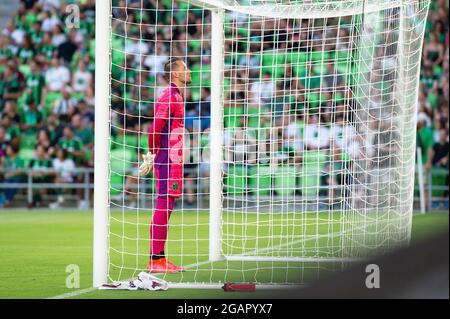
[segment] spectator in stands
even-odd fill
[[[42,43],[38,51],[36,58],[41,64],[45,64],[47,61],[51,61],[55,56],[56,49],[54,45],[52,43],[52,38],[50,33],[47,32],[43,34],[43,38]]]
[[[84,126],[87,126],[93,128],[94,122],[94,113],[91,107],[88,106],[87,102],[83,99],[78,102],[78,114],[80,114],[82,118],[82,122]]]
[[[34,8],[35,4],[38,3],[39,0],[20,0],[20,2],[24,4],[26,10],[30,10]]]
[[[319,115],[311,113],[308,117],[304,129],[304,136],[303,140],[308,149],[312,150],[317,149],[324,149],[328,148],[329,144],[329,128],[325,126],[321,119]]]
[[[51,158],[55,156],[55,145],[64,140],[65,149],[70,150],[66,156],[74,159],[78,166],[90,166],[92,162],[76,156],[80,144],[87,144],[93,130],[94,112],[93,73],[95,69],[92,52],[95,0],[76,1],[80,8],[80,30],[66,30],[63,25],[65,6],[75,1],[47,0],[21,0],[22,6],[2,31],[0,38],[0,145],[19,145],[21,136],[20,127],[25,127],[34,121],[35,111],[27,115],[29,96],[33,98],[37,112],[42,112],[41,126],[47,128],[47,134],[34,125],[31,130],[39,130],[37,145],[42,145]],[[339,28],[331,28],[323,33],[318,29],[311,32],[306,20],[301,21],[301,26],[289,21],[279,20],[279,34],[272,33],[273,21],[251,22],[246,15],[235,15],[228,31],[238,35],[250,24],[250,46],[245,48],[242,41],[225,41],[225,52],[238,53],[236,58],[226,64],[233,67],[233,73],[225,69],[225,75],[231,82],[225,96],[225,107],[237,107],[246,109],[266,107],[272,118],[261,115],[258,131],[258,144],[253,152],[258,160],[266,161],[268,153],[281,161],[290,159],[292,145],[297,141],[295,123],[290,113],[303,114],[314,104],[305,93],[315,82],[310,78],[306,89],[304,79],[296,80],[301,71],[292,64],[286,64],[283,77],[277,79],[269,72],[264,73],[261,80],[261,57],[251,51],[286,49],[282,46],[287,36],[288,48],[303,48],[311,42],[329,52],[337,50],[348,51],[354,41],[348,18],[343,18]],[[171,15],[163,2],[150,0],[145,7],[149,9],[157,7],[164,10],[156,17],[154,10],[147,10],[140,20],[137,10],[113,9],[114,16],[129,21],[130,26],[141,21],[148,26],[172,24],[172,29],[165,27],[149,27],[142,30],[143,40],[139,40],[140,32],[130,27],[127,34],[135,42],[126,49],[135,55],[125,55],[126,63],[120,62],[113,76],[113,124],[131,130],[145,132],[153,114],[153,97],[168,84],[161,76],[168,54],[184,56],[190,51],[188,61],[191,66],[209,66],[210,43],[190,40],[207,39],[211,31],[210,24],[199,27],[204,17],[190,12],[186,15]],[[433,145],[433,136],[438,145],[442,129],[448,131],[448,20],[446,15],[448,8],[447,0],[440,0],[431,4],[424,47],[419,98],[420,111],[419,120],[427,125],[418,133],[418,143]],[[367,153],[367,139],[386,138],[378,136],[357,137],[349,116],[338,116],[343,105],[335,104],[336,93],[342,92],[345,100],[352,101],[351,89],[346,86],[347,77],[340,70],[339,62],[332,64],[331,59],[326,61],[320,85],[328,107],[333,108],[332,115],[322,109],[320,118],[311,120],[310,115],[303,119],[306,125],[301,142],[311,139],[309,147],[315,149],[339,148],[337,154],[349,152],[358,158],[360,150]],[[207,155],[210,101],[205,74],[200,74],[203,82],[200,99],[197,104],[198,95],[188,93],[186,106],[195,105],[194,119],[200,119],[202,132],[199,146]],[[251,155],[249,142],[253,132],[242,127],[246,123],[244,118],[236,132],[233,127],[225,133],[228,148],[232,140],[234,150],[246,150]],[[374,82],[380,82],[392,72],[383,71],[381,60],[374,64]],[[68,125],[75,125],[73,140],[61,136]],[[207,157],[203,157],[199,173],[204,176],[209,175]],[[119,38],[125,36],[117,21],[112,22]],[[130,8],[140,8],[140,0],[132,0],[127,2]],[[390,47],[380,48],[374,53],[382,57]],[[31,73],[24,78],[27,69],[19,66],[23,61],[29,65]],[[340,61],[353,63],[339,51]],[[375,91],[368,94],[373,97],[380,96],[382,91]],[[140,110],[138,100],[149,102]],[[326,88],[336,86],[340,89],[330,92]],[[73,88],[72,92],[64,92],[68,84]],[[120,61],[122,48],[115,51]],[[388,44],[393,41],[388,35],[384,42]],[[126,6],[124,1],[119,1],[118,7]],[[78,144],[76,136],[86,142]],[[390,61],[384,60],[384,66],[389,67]],[[258,31],[262,25],[265,30],[264,34]],[[128,98],[125,104],[122,98],[125,94]],[[329,128],[329,139],[324,136]],[[299,152],[306,147],[296,147]],[[126,78],[122,68],[126,66]],[[127,113],[123,117],[117,113]],[[311,71],[319,71],[317,67]]]
[[[23,160],[19,154],[19,148],[17,144],[18,143],[7,145],[6,152],[6,157],[2,158],[3,162],[1,165],[7,171],[4,175],[4,184],[13,183],[22,183],[26,181],[26,177],[24,169],[25,168],[25,164]],[[18,190],[17,188],[9,188],[3,188],[5,200],[4,207],[8,208],[12,206],[12,202]]]
[[[20,135],[20,130],[19,126],[16,122],[11,119],[11,117],[6,114],[2,117],[1,125],[6,131],[6,140],[7,142],[11,142],[18,139]]]
[[[63,27],[61,24],[57,24],[59,25],[54,26],[52,30],[51,29],[52,39],[52,45],[57,48],[61,45],[67,41],[67,37],[65,33],[64,32]]]
[[[265,72],[262,79],[259,81],[255,81],[251,86],[250,90],[252,94],[252,102],[258,105],[264,105],[270,102],[271,98],[274,96],[276,89],[275,83],[271,77],[270,73]]]
[[[190,132],[199,130],[199,125],[200,125],[198,109],[196,108],[196,104],[195,104],[191,102],[186,102],[185,121],[185,128]]]
[[[449,134],[445,128],[441,128],[439,131],[439,141],[434,144],[427,161],[426,166],[426,170],[431,170],[432,165],[434,167],[447,168],[448,170],[449,165],[448,161],[449,157],[449,140],[448,142]]]
[[[255,163],[256,157],[256,145],[257,147],[255,132],[252,130],[246,129],[247,117],[243,115],[240,119],[240,125],[234,131],[229,131],[228,133],[231,137],[229,140],[229,156],[233,162],[244,164],[244,163],[251,164]]]
[[[0,165],[2,161],[2,160],[6,155],[6,148],[8,144],[8,142],[6,136],[6,129],[2,126],[0,126]]]
[[[134,208],[138,207],[137,197],[138,191],[139,178],[138,177],[138,162],[133,162],[132,166],[129,172],[126,173],[125,184],[125,192],[129,197],[129,202],[128,207],[130,208]],[[142,156],[139,151],[137,156]]]
[[[52,11],[56,12],[60,9],[61,5],[61,1],[59,0],[39,0],[39,4],[41,7],[43,11]]]
[[[62,59],[66,64],[70,64],[74,55],[78,48],[77,42],[79,33],[74,29],[70,29],[69,35],[64,42],[57,46],[58,57]]]
[[[17,47],[21,45],[26,34],[25,30],[22,29],[17,27],[16,26],[13,20],[9,20],[8,22],[7,20],[6,26],[3,31],[2,34],[10,39],[12,44]]]
[[[65,126],[63,130],[63,136],[59,139],[58,143],[58,147],[67,151],[67,158],[74,160],[76,164],[81,164],[84,154],[82,141],[78,137],[74,136],[73,128],[70,126]]]
[[[49,135],[52,145],[56,145],[63,134],[63,130],[65,126],[65,124],[60,121],[56,114],[50,113],[47,118],[46,124],[46,128],[48,131]]]
[[[45,100],[44,102],[42,98],[43,94],[43,90],[45,86],[45,79],[42,73],[40,64],[35,58],[30,61],[30,69],[31,73],[26,79],[25,85],[26,84],[24,93],[31,97],[35,103],[39,106],[44,106]]]
[[[16,101],[20,96],[22,92],[22,87],[20,81],[18,77],[14,72],[10,65],[6,65],[3,72],[0,76],[0,110],[6,101]]]
[[[94,138],[94,133],[91,128],[90,126],[86,126],[83,124],[82,117],[80,114],[75,114],[72,118],[71,123],[75,137],[76,137],[81,140],[82,144],[83,144],[84,148],[89,149],[89,150],[93,148]]]
[[[333,138],[330,142],[329,160],[327,160],[324,169],[324,173],[322,177],[325,180],[321,183],[328,186],[328,194],[329,204],[333,205],[341,201],[342,192],[342,188],[344,185],[344,171],[345,164],[344,153]]]
[[[51,36],[50,34],[54,28],[60,24],[61,24],[61,22],[56,13],[54,13],[50,11],[44,11],[42,14],[42,19],[41,17],[42,23],[42,31],[49,34],[50,39],[50,43],[52,43],[51,40]]]
[[[6,101],[5,106],[3,112],[3,114],[8,116],[14,123],[19,124],[21,121],[20,115],[17,110],[17,105],[15,101]]]
[[[5,65],[8,60],[13,56],[13,50],[11,45],[10,44],[9,38],[3,35],[0,35],[0,64],[1,66]],[[0,69],[1,71],[1,67]]]
[[[54,57],[51,61],[51,66],[47,71],[45,76],[46,84],[46,91],[51,92],[58,92],[62,90],[70,81],[70,73],[69,69],[61,64],[58,58]]]
[[[66,122],[68,122],[70,115],[74,113],[77,106],[77,101],[72,96],[73,91],[71,87],[70,86],[66,86],[61,89],[61,93],[62,97],[54,102],[53,109],[53,113],[57,115],[60,119]]]
[[[49,157],[52,158],[56,155],[55,143],[51,140],[48,132],[47,129],[43,128],[44,129],[40,129],[37,135],[37,141],[36,145],[38,146],[42,146]]]
[[[34,30],[30,31],[30,35],[32,43],[36,49],[41,46],[41,45],[43,42],[43,37],[44,33],[42,31],[42,25],[40,21],[35,21],[33,24],[33,29]]]
[[[44,117],[42,111],[38,109],[36,104],[33,98],[29,97],[26,104],[23,109],[20,115],[21,117],[21,129],[22,133],[29,134],[36,134],[39,129],[44,125]]]
[[[19,49],[17,53],[17,55],[20,61],[20,64],[27,64],[27,63],[30,59],[34,57],[35,53],[34,45],[32,42],[31,36],[28,34],[24,36],[24,38],[23,43]]]
[[[200,100],[197,105],[197,109],[199,110],[199,114],[201,130],[202,131],[210,127],[211,120],[210,117],[211,102],[210,99],[210,92],[209,88],[205,87],[202,87]]]
[[[168,55],[166,51],[166,48],[162,42],[157,42],[156,47],[154,51],[154,54],[149,54],[146,56],[144,61],[144,65],[149,68],[151,73],[155,76],[162,75],[164,74],[164,65],[168,60]]]
[[[439,42],[438,38],[435,33],[430,33],[430,38],[429,42],[425,43],[423,50],[424,62],[424,66],[431,67],[435,67],[433,66],[439,65],[443,62],[444,54],[444,48],[443,44]]]
[[[56,170],[55,183],[61,183],[59,184],[68,183],[72,183],[74,179],[73,180],[73,176],[75,168],[75,164],[72,159],[68,158],[68,154],[67,150],[63,149],[58,149],[56,153],[57,157],[53,159],[52,164],[53,169]],[[62,189],[58,188],[56,189],[57,195],[57,201],[48,205],[52,209],[56,209],[64,202],[64,198]]]
[[[92,92],[93,84],[93,77],[91,73],[87,69],[86,63],[82,60],[78,61],[78,66],[72,77],[72,87],[75,93],[83,94],[81,95],[86,96],[90,96],[94,93]]]
[[[302,134],[304,125],[303,120],[301,115],[296,116],[296,115],[292,113],[285,118],[289,119],[285,126],[285,130],[283,134],[284,140],[284,148],[289,149],[292,154],[291,155],[296,157],[301,154],[305,147],[305,142]],[[299,158],[295,158],[295,162],[299,162]]]
[[[43,145],[37,145],[35,153],[34,158],[30,161],[29,166],[32,172],[33,183],[50,183],[52,180],[52,173],[47,170],[52,167],[52,163]],[[33,192],[33,196],[32,203],[29,203],[29,208],[34,207],[40,206],[42,202],[42,196],[47,193],[47,189],[42,187],[41,186],[38,190]]]
[[[447,189],[444,193],[444,195],[447,199],[444,206],[448,210],[448,196],[449,176],[448,172],[449,166],[449,131],[445,128],[441,128],[439,131],[439,141],[434,144],[431,158],[432,158],[432,164],[434,167],[443,168],[447,171],[446,178],[446,183]],[[429,160],[426,165],[429,166]],[[427,169],[430,170],[430,168]]]
[[[279,83],[276,87],[276,88],[275,92],[270,101],[270,112],[273,118],[274,124],[275,125],[281,125],[281,123],[283,116],[285,112],[289,112],[289,107],[285,107],[289,104],[289,97],[284,90],[284,86],[283,88]],[[296,110],[296,106],[294,106],[294,110]]]

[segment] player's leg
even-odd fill
[[[147,269],[151,272],[172,272],[183,271],[184,269],[173,264],[166,259],[164,250],[168,235],[168,226],[170,217],[174,207],[175,198],[168,193],[169,167],[168,165],[155,165],[154,172],[156,180],[157,196],[155,209],[150,227],[150,260]]]
[[[165,244],[167,238],[168,228],[168,224],[174,205],[174,198],[166,195],[158,196],[156,200],[155,210],[153,216],[150,228],[150,258],[155,259],[164,258],[165,256],[164,252]]]

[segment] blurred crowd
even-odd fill
[[[95,0],[78,2],[80,13],[79,23],[70,15],[74,12],[65,8],[76,1],[44,0],[21,0],[19,10],[11,14],[12,18],[0,33],[0,164],[2,183],[25,183],[28,177],[21,169],[31,169],[33,181],[42,183],[83,181],[84,175],[73,171],[78,167],[93,167],[94,87],[94,36]],[[18,188],[5,188],[0,191],[0,206],[10,207]],[[45,193],[49,192],[44,187],[34,191],[32,206],[39,206]],[[64,200],[62,189],[53,190],[59,201],[52,203],[56,206]],[[88,207],[80,192],[79,208]],[[68,27],[67,19],[77,28]]]
[[[9,174],[8,169],[27,168],[34,169],[33,180],[37,182],[81,182],[85,176],[74,169],[93,167],[94,79],[94,54],[95,0],[21,0],[19,10],[0,33],[0,166],[3,183],[24,183],[27,176],[19,171]],[[301,149],[328,149],[331,157],[342,159],[345,154],[356,159],[364,149],[382,154],[383,150],[373,148],[374,143],[368,143],[352,132],[353,128],[345,123],[352,122],[355,115],[351,110],[349,84],[340,71],[337,60],[321,65],[288,63],[272,60],[273,66],[262,61],[266,57],[248,52],[295,51],[304,45],[318,51],[314,46],[324,38],[335,39],[334,43],[325,43],[325,51],[348,50],[353,40],[350,28],[328,28],[330,34],[319,36],[303,31],[311,29],[307,22],[265,21],[260,19],[250,22],[244,14],[226,16],[225,43],[225,131],[226,161],[238,163],[280,163],[288,161],[300,167],[302,162]],[[185,126],[189,133],[191,149],[204,151],[201,159],[193,159],[200,154],[189,153],[185,183],[193,184],[198,177],[208,177],[207,153],[210,122],[210,108],[211,20],[208,11],[196,9],[187,11],[185,3],[160,0],[113,0],[111,90],[111,127],[114,145],[121,146],[126,135],[136,135],[140,132],[146,133],[153,117],[153,102],[168,83],[163,74],[164,65],[172,55],[185,57],[193,75],[193,85],[186,93],[186,113]],[[420,82],[417,144],[421,147],[424,167],[428,172],[434,167],[448,168],[449,99],[448,90],[448,0],[432,1],[426,28]],[[11,206],[17,188],[0,189],[0,206]],[[47,190],[42,188],[34,194],[33,205],[38,206]],[[187,187],[187,201],[193,203],[195,187]],[[56,189],[57,200],[52,207],[57,207],[64,199],[62,191]],[[73,3],[79,7],[80,21],[73,20]],[[84,209],[88,204],[79,191],[79,206]],[[321,107],[321,99],[332,102],[330,107]],[[41,168],[54,168],[55,172],[44,173]],[[325,184],[338,183],[330,176]],[[128,178],[126,184],[135,183],[136,179]],[[334,141],[323,137],[334,135]],[[339,136],[347,136],[345,141],[339,140]],[[343,19],[343,25],[353,22]],[[307,84],[297,78],[307,78]],[[330,122],[333,126],[319,125]],[[137,160],[136,150],[132,162]],[[135,145],[146,146],[139,141]]]

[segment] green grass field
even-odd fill
[[[266,291],[254,293],[226,293],[221,290],[191,289],[171,289],[161,292],[137,291],[102,291],[90,289],[92,280],[92,248],[93,218],[92,213],[72,211],[48,212],[50,211],[0,211],[0,298],[48,298],[58,296],[69,298],[229,298],[264,297],[271,293]],[[273,273],[265,263],[246,263],[242,274],[242,262],[219,262],[219,263],[198,265],[194,267],[195,271],[188,271],[180,275],[173,275],[167,278],[172,281],[215,281],[230,275],[230,271],[224,272],[225,268],[235,269],[235,274],[231,273],[238,280],[249,281],[253,279],[278,282],[300,276],[306,281],[317,276],[318,267],[305,263],[303,268],[293,270],[289,268],[289,273]],[[127,215],[128,229],[120,225],[121,213],[112,215],[118,224],[111,223],[112,232],[117,235],[112,241],[112,247],[117,249],[117,254],[111,253],[111,259],[117,267],[111,267],[111,273],[118,275],[123,279],[137,270],[146,260],[146,241],[148,226],[145,220],[137,220]],[[186,256],[175,261],[185,265],[198,263],[207,260],[207,214],[200,215],[181,221],[186,227],[171,227],[171,238],[175,239],[168,250],[169,254],[180,255],[192,250],[191,256]],[[438,233],[448,228],[448,213],[431,213],[426,215],[414,215],[412,237],[413,242]],[[66,267],[72,263],[80,267],[80,287],[76,289],[66,288]],[[247,247],[254,247],[255,243],[248,243],[239,239],[226,249],[234,249],[233,253],[246,253]],[[292,224],[280,225],[279,232],[290,228]],[[181,236],[186,239],[182,242],[175,240]],[[230,229],[238,234],[244,230]],[[321,268],[321,273],[327,273],[327,268]],[[180,222],[176,220],[171,220],[171,225]],[[283,268],[282,264],[270,264]],[[263,245],[268,245],[268,241],[259,243]],[[120,253],[128,251],[129,255]],[[211,272],[212,267],[218,271]],[[212,273],[217,277],[211,278]]]

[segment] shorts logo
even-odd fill
[[[174,191],[177,191],[178,189],[178,183],[173,183],[173,186],[172,187]]]

